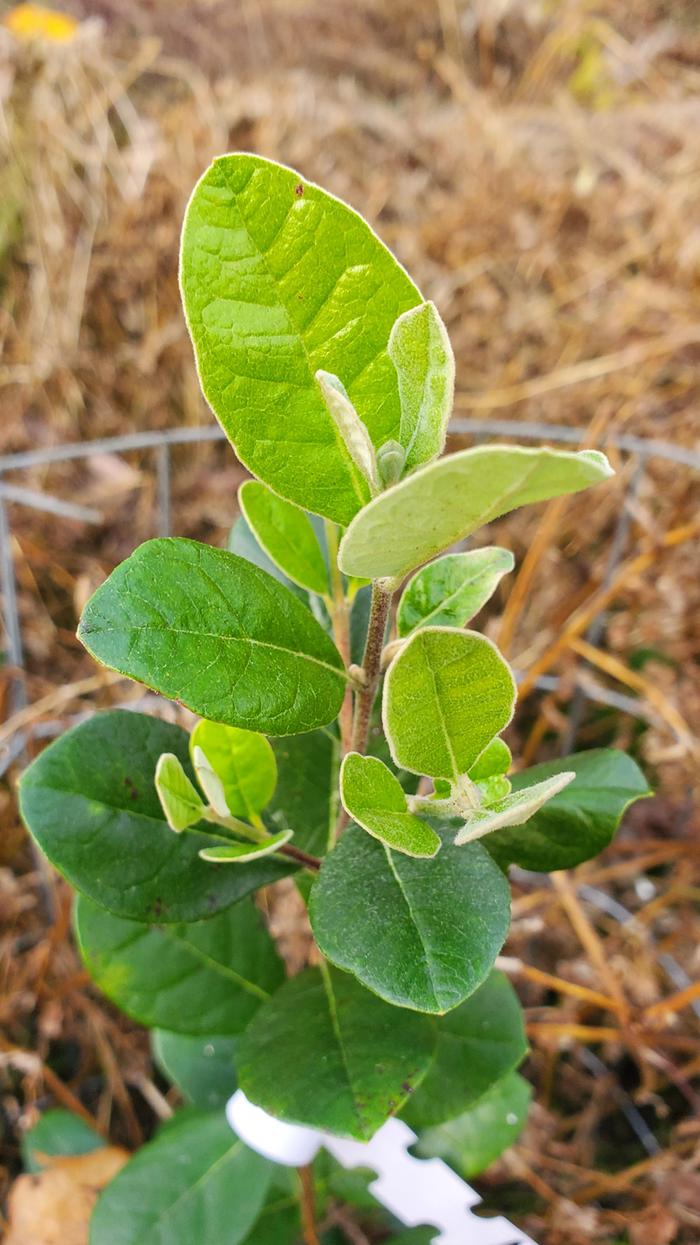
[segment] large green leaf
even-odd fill
[[[609,844],[626,809],[635,801],[651,794],[646,779],[634,761],[622,751],[615,749],[595,749],[535,766],[512,776],[513,787],[516,792],[566,771],[574,771],[576,778],[519,828],[499,830],[488,837],[484,844],[503,869],[512,863],[533,871],[567,870],[596,855]]]
[[[316,855],[324,855],[333,837],[339,810],[338,773],[340,762],[340,745],[338,739],[328,731],[319,730],[300,736],[273,740],[273,745],[278,767],[278,783],[273,797],[265,812],[265,821],[273,832],[288,827],[294,831],[294,845]]]
[[[302,588],[320,595],[330,592],[327,565],[309,516],[297,506],[280,497],[260,481],[248,480],[239,488],[238,499],[244,515],[259,544],[288,578]]]
[[[278,1118],[331,1132],[368,1141],[388,1116],[396,1112],[423,1077],[432,1059],[435,1042],[434,1025],[426,1018],[392,1008],[362,988],[352,977],[324,965],[322,969],[309,969],[285,983],[259,1012],[242,1036],[237,1047],[238,1081],[248,1098]]]
[[[205,1037],[176,1033],[164,1030],[156,1030],[151,1034],[154,1059],[163,1074],[177,1086],[187,1100],[195,1106],[207,1110],[223,1109],[238,1085],[234,1063],[236,1038],[229,1035],[209,1035]]]
[[[447,426],[451,414],[454,392],[455,361],[447,332],[434,303],[427,302],[402,314],[393,326],[388,345],[388,353],[396,369],[401,405],[401,418],[399,440],[405,451],[405,470],[410,471],[440,454],[444,447]]]
[[[195,747],[200,748],[221,782],[227,808],[234,817],[250,819],[264,809],[274,794],[277,778],[277,768],[273,750],[268,740],[258,733],[203,720],[197,723],[190,737],[190,753],[193,757]]]
[[[141,714],[117,710],[96,715],[72,729],[46,748],[24,773],[20,785],[20,809],[27,826],[46,856],[77,889],[119,916],[138,921],[180,922],[207,919],[262,885],[280,879],[289,868],[271,860],[230,869],[209,865],[197,858],[199,850],[218,841],[204,829],[176,836],[167,826],[155,788],[155,768],[162,752],[174,753],[191,777],[187,734],[179,727]]]
[[[249,1149],[233,1134],[222,1111],[199,1113],[188,1109],[165,1127],[155,1139],[140,1149],[107,1187],[98,1200],[90,1224],[89,1245],[205,1245],[235,1245],[244,1240],[263,1206],[273,1169],[272,1164]]]
[[[433,857],[441,847],[440,838],[430,826],[408,811],[405,794],[399,781],[381,760],[350,752],[344,758],[341,770],[341,797],[346,811],[355,822],[390,848],[414,857]]]
[[[501,972],[493,972],[480,988],[466,1001],[438,1021],[436,1057],[419,1089],[402,1111],[402,1116],[416,1130],[443,1123],[466,1111],[498,1081],[518,1066],[527,1053],[522,1011],[516,994],[506,977]]]
[[[278,493],[305,508],[345,525],[369,497],[367,486],[354,466],[323,400],[314,374],[321,368],[340,377],[377,446],[400,433],[400,411],[396,374],[386,351],[390,332],[398,315],[422,299],[409,277],[364,221],[346,205],[291,170],[257,156],[239,153],[218,158],[198,183],[189,204],[182,237],[181,280],[186,317],[193,340],[203,391],[243,463]]]
[[[383,696],[383,722],[393,759],[398,766],[412,772],[453,781],[467,772],[490,742],[512,719],[517,689],[510,668],[491,641],[476,633],[445,628],[425,628],[416,632],[393,660],[385,678]]]
[[[467,1180],[483,1171],[517,1140],[525,1124],[532,1092],[528,1082],[516,1072],[511,1072],[495,1085],[465,1113],[445,1123],[422,1132],[413,1150],[421,1158],[442,1158]]]
[[[340,545],[339,563],[344,573],[366,578],[401,577],[489,522],[523,505],[578,491],[609,477],[613,473],[604,455],[591,450],[577,452],[509,446],[482,446],[452,454],[414,473],[372,501],[350,524]]]
[[[279,583],[241,557],[190,540],[167,538],[145,542],[112,573],[87,603],[78,633],[89,652],[104,664],[184,704],[204,718],[273,735],[297,734],[324,725],[336,718],[347,685],[341,657],[330,638],[299,601]]]
[[[460,1004],[485,981],[506,937],[510,915],[510,896],[506,879],[479,842],[460,849],[445,840],[441,850],[432,860],[418,860],[392,852],[356,826],[350,826],[325,860],[311,894],[310,919],[320,950],[334,963],[352,973],[370,989],[397,1006],[441,1015]]]
[[[406,636],[418,628],[432,625],[461,628],[477,613],[492,595],[504,574],[513,569],[514,559],[511,551],[497,547],[486,547],[478,550],[446,555],[423,568],[409,581],[401,597],[397,613],[397,627],[399,636]]]
[[[261,917],[250,901],[235,905],[210,920],[179,925],[151,926],[119,918],[79,895],[75,910],[75,926],[81,956],[96,985],[122,1010],[145,1025],[193,1035],[238,1034],[284,978],[283,966],[266,931]]]

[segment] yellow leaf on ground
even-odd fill
[[[8,1201],[8,1232],[4,1245],[88,1245],[89,1220],[98,1195],[131,1156],[120,1147],[107,1146],[83,1155],[47,1159],[47,1165],[41,1172],[19,1176],[11,1189]]]
[[[74,35],[78,26],[77,21],[70,16],[35,4],[26,3],[15,6],[3,19],[3,24],[17,37],[27,39],[39,37],[58,42],[69,41]]]

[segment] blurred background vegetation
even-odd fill
[[[179,304],[177,270],[178,231],[191,186],[214,154],[242,147],[290,163],[364,212],[442,311],[457,355],[457,417],[569,424],[592,446],[623,434],[700,447],[700,2],[684,0],[65,0],[60,14],[0,3],[0,454],[144,429],[209,425]],[[628,496],[637,462],[609,446],[617,482],[592,500],[584,495],[495,525],[482,539],[506,541],[524,570],[496,600],[484,626],[520,668],[558,675],[555,687],[527,697],[512,742],[528,763],[557,753],[569,734],[576,686],[627,699],[627,708],[588,702],[581,716],[577,745],[616,744],[634,751],[659,793],[636,810],[609,854],[577,873],[636,913],[633,927],[584,908],[575,889],[557,893],[522,879],[508,954],[583,986],[620,991],[619,1031],[586,1002],[543,981],[519,982],[531,1022],[537,1103],[522,1142],[481,1183],[496,1208],[520,1216],[541,1245],[670,1245],[700,1238],[700,1100],[692,1083],[700,1067],[697,1019],[686,1006],[661,1007],[670,990],[657,956],[669,952],[695,980],[699,964],[697,805],[700,644],[698,475],[678,463],[654,460]],[[6,1061],[4,1161],[8,1183],[18,1166],[17,1138],[42,1106],[63,1094],[87,1107],[120,1140],[134,1144],[152,1128],[151,1070],[143,1035],[91,994],[67,941],[67,898],[62,887],[39,878],[17,821],[11,780],[0,786],[0,904],[4,910],[0,1028]],[[114,564],[154,530],[153,454],[104,455],[10,475],[12,481],[101,508],[106,521],[94,527],[12,507],[13,547],[26,657],[29,718],[13,714],[10,667],[0,667],[1,740],[19,727],[138,697],[140,690],[101,679],[73,636],[81,605]],[[244,474],[224,445],[202,445],[173,452],[174,530],[221,543],[235,515],[235,487]],[[595,642],[571,626],[601,583],[624,502],[629,523],[613,592]],[[615,1093],[636,1104],[657,1141],[648,1153],[621,1114]],[[658,1006],[659,1044],[641,1049],[634,1030],[641,1008]],[[605,1078],[576,1056],[577,1044],[595,1047],[611,1071]],[[42,905],[48,885],[54,917],[46,937]]]

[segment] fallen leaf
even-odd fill
[[[15,1181],[8,1198],[8,1231],[3,1245],[88,1245],[89,1220],[98,1195],[129,1159],[129,1153],[122,1148],[110,1146],[79,1156],[47,1158],[47,1165],[40,1173],[23,1175]]]

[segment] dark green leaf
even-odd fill
[[[85,606],[78,635],[91,654],[106,665],[182,703],[206,719],[273,735],[297,734],[327,724],[337,716],[345,691],[346,681],[341,657],[331,640],[300,602],[274,579],[238,556],[189,540],[172,538],[147,541],[113,572]]]
[[[288,827],[294,831],[294,845],[316,855],[325,855],[336,824],[339,809],[338,774],[340,759],[339,741],[329,732],[317,731],[302,736],[273,740],[273,746],[278,768],[278,779],[276,791],[265,812],[265,820],[273,831]]]
[[[102,1147],[106,1144],[102,1137],[81,1118],[66,1110],[60,1109],[52,1109],[43,1113],[37,1123],[22,1135],[21,1147],[24,1166],[28,1172],[38,1172],[45,1164],[43,1159],[58,1156],[71,1156],[85,1154]]]
[[[289,870],[279,862],[269,860],[232,870],[199,861],[198,850],[217,841],[204,831],[174,835],[165,822],[155,787],[155,767],[162,752],[174,753],[192,778],[187,734],[178,727],[145,715],[119,710],[96,715],[56,740],[27,769],[20,783],[20,807],[27,826],[49,859],[77,889],[117,915],[137,921],[193,922],[213,915],[254,890],[282,876]]]
[[[617,749],[595,749],[535,766],[512,776],[513,790],[517,791],[565,771],[575,771],[576,778],[542,808],[523,826],[497,831],[485,840],[488,850],[503,868],[513,863],[530,870],[541,871],[568,869],[596,855],[609,844],[625,811],[633,802],[650,794],[644,775],[629,756]]]
[[[162,1130],[159,1136],[139,1150],[103,1192],[96,1205],[90,1225],[90,1245],[225,1245],[236,1245],[245,1239],[264,1204],[273,1165],[244,1146],[231,1130],[222,1111],[202,1114],[187,1110]]]
[[[493,972],[483,985],[465,1002],[438,1021],[436,1057],[416,1095],[411,1098],[402,1112],[403,1119],[416,1130],[443,1123],[466,1111],[498,1081],[518,1066],[527,1053],[522,1011],[516,994],[506,977],[501,972]]]
[[[162,1073],[181,1091],[185,1098],[195,1106],[204,1110],[223,1109],[238,1085],[234,1064],[236,1037],[218,1035],[202,1037],[170,1032],[165,1030],[155,1030],[152,1034],[153,1056]]]
[[[284,978],[284,970],[260,916],[250,901],[237,904],[209,920],[182,925],[150,926],[116,917],[83,897],[78,898],[75,914],[76,933],[82,958],[96,985],[124,1011],[146,1026],[203,1036],[211,1033],[238,1034]]]
[[[341,441],[314,377],[319,368],[340,376],[377,446],[398,434],[401,423],[396,375],[386,352],[391,328],[398,315],[421,300],[416,287],[362,218],[345,205],[293,171],[257,156],[239,153],[218,158],[197,185],[188,208],[182,239],[181,272],[185,310],[197,357],[203,390],[242,462],[283,497],[345,525],[368,498],[368,491]]]
[[[441,1125],[423,1132],[413,1149],[419,1158],[438,1157],[449,1163],[463,1178],[468,1179],[483,1171],[517,1140],[525,1124],[532,1092],[529,1084],[517,1072],[512,1072],[501,1080],[464,1114]]]
[[[455,829],[443,834],[443,849],[431,860],[418,860],[394,853],[356,827],[351,825],[324,861],[311,895],[310,918],[320,950],[333,962],[357,976],[367,987],[397,1006],[441,1014],[459,1005],[484,982],[505,939],[510,918],[510,897],[506,880],[479,842],[457,849],[448,841]]]
[[[321,969],[309,969],[287,982],[259,1012],[239,1042],[237,1058],[240,1084],[249,1099],[278,1118],[326,1130],[332,1133],[368,1141],[388,1116],[396,1112],[424,1075],[432,1057],[435,1042],[434,1025],[425,1018],[390,1007],[366,992],[352,977],[325,966]]]

